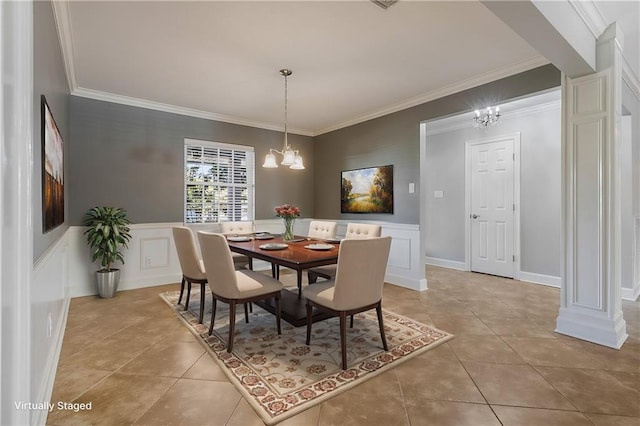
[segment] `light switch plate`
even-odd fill
[[[444,196],[444,191],[442,190],[437,190],[435,191],[434,192],[434,198],[443,198]]]
[[[414,193],[415,191],[415,183],[409,183],[409,193]]]

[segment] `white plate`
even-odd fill
[[[258,234],[253,237],[257,240],[266,240],[273,239],[274,237],[273,235],[269,234]]]
[[[237,242],[247,242],[252,240],[252,238],[248,236],[229,236],[227,237],[228,241]]]
[[[267,243],[269,244],[264,244],[259,246],[260,249],[267,250],[280,250],[285,249],[289,246],[287,244],[279,243]]]
[[[341,239],[336,238],[334,239],[324,239],[324,241],[328,243],[332,243],[339,244],[341,241]]]
[[[311,244],[304,247],[313,250],[329,250],[333,248],[335,246],[328,244]]]

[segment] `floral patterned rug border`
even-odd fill
[[[228,325],[228,311],[221,309],[225,304],[219,305],[216,317],[216,327],[212,336],[208,336],[208,327],[211,309],[206,305],[204,324],[198,324],[199,292],[194,288],[191,297],[190,310],[184,311],[182,305],[177,305],[179,292],[160,293],[160,297],[172,308],[177,316],[199,340],[235,386],[267,425],[273,425],[314,406],[417,355],[427,351],[453,338],[451,334],[383,309],[385,327],[389,348],[387,352],[382,349],[381,343],[362,359],[350,360],[347,370],[341,370],[337,364],[334,371],[322,376],[322,371],[310,371],[316,374],[316,378],[306,377],[302,380],[284,379],[279,382],[281,388],[290,380],[292,390],[280,391],[261,373],[261,369],[255,367],[252,357],[244,356],[239,353],[245,339],[237,336],[234,342],[234,350],[230,353],[226,352],[227,329],[220,330]],[[277,339],[273,315],[254,305],[254,314],[250,322],[255,322],[256,315],[264,315],[274,329],[272,334],[267,334],[265,340]],[[374,310],[372,313],[362,313],[357,317],[356,322],[369,320],[377,329],[377,321]],[[244,322],[240,313],[237,319],[236,332],[241,329]],[[304,337],[301,342],[295,342],[294,352],[298,347],[304,347]],[[283,320],[283,335],[286,328],[295,329]],[[394,336],[394,332],[404,333],[404,336]],[[394,340],[399,340],[399,344],[394,344]],[[351,342],[347,342],[348,351]],[[336,338],[339,342],[339,333]]]

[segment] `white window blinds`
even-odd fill
[[[254,208],[254,152],[252,147],[185,139],[185,187],[184,220],[186,224],[211,223],[229,221],[242,221],[253,220]]]

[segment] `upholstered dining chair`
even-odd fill
[[[337,223],[329,221],[311,221],[309,225],[308,237],[312,238],[325,239],[334,239],[336,236]]]
[[[209,335],[213,332],[217,304],[218,300],[229,304],[230,310],[227,352],[232,352],[235,326],[236,306],[239,302],[245,304],[245,317],[246,315],[246,304],[252,302],[271,298],[275,298],[275,302],[277,333],[281,335],[280,303],[282,284],[274,278],[261,273],[248,270],[239,271],[235,270],[230,250],[225,235],[200,231],[198,237],[210,290],[213,297],[211,321]]]
[[[357,223],[348,223],[346,232],[345,239],[362,239],[376,237],[381,237],[381,225]],[[336,273],[336,265],[327,265],[322,267],[312,268],[307,271],[309,285],[316,282],[318,277],[321,277],[326,279],[330,279],[334,277]]]
[[[236,221],[232,222],[219,222],[221,233],[227,235],[248,235],[254,233],[254,225],[252,221]]]
[[[384,329],[381,305],[384,280],[391,242],[391,236],[366,239],[350,239],[342,241],[339,254],[335,279],[309,286],[304,289],[303,294],[306,299],[307,325],[306,344],[310,344],[312,321],[312,311],[313,307],[329,313],[340,318],[340,330],[342,361],[342,369],[346,371],[347,365],[346,338],[346,316],[376,308],[381,338],[384,349],[388,350]]]
[[[219,224],[221,233],[227,236],[244,236],[254,234],[254,223],[251,221],[233,221],[231,222],[220,222]],[[246,267],[253,270],[253,259],[240,253],[231,253],[234,261],[234,265],[236,269],[242,269]]]
[[[203,263],[200,258],[193,234],[190,228],[186,227],[173,227],[172,232],[182,272],[181,288],[178,303],[181,304],[186,282],[188,285],[186,299],[184,307],[185,312],[188,308],[192,283],[200,284],[201,288],[200,295],[200,301],[199,324],[203,321],[205,298],[205,286],[207,283],[207,279]]]

